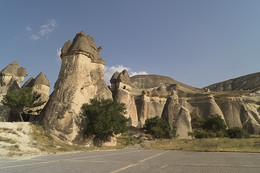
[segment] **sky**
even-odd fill
[[[0,70],[12,62],[17,61],[21,66],[26,68],[28,72],[26,79],[37,76],[40,72],[44,72],[51,83],[51,89],[57,79],[61,64],[59,52],[65,42],[74,38],[75,34],[81,31],[93,36],[97,45],[103,48],[100,54],[106,63],[106,73],[105,78],[107,82],[114,72],[128,69],[131,75],[140,74],[156,74],[170,77],[180,82],[199,88],[218,82],[260,71],[260,0],[108,0],[24,0],[2,0],[0,7]]]

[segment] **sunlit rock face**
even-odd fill
[[[176,138],[190,138],[187,133],[192,131],[192,125],[191,118],[196,116],[205,121],[210,115],[218,114],[225,122],[229,128],[234,127],[241,127],[252,133],[259,133],[260,123],[260,109],[259,102],[260,92],[258,87],[241,91],[227,91],[213,92],[207,88],[199,89],[186,85],[168,77],[157,75],[139,75],[128,78],[126,77],[119,79],[119,76],[126,76],[126,71],[115,73],[111,80],[111,89],[116,100],[126,103],[132,102],[131,105],[135,104],[136,109],[128,107],[127,111],[132,113],[126,116],[129,117],[137,117],[138,123],[138,127],[142,127],[147,119],[157,116],[165,119],[176,132]],[[242,78],[247,81],[257,81],[258,77],[254,74],[252,79]],[[239,82],[236,82],[235,86],[240,86]],[[253,86],[260,86],[259,82]],[[135,98],[130,101],[129,102],[130,98]],[[246,82],[239,80],[235,80],[237,81]],[[252,75],[248,75],[247,76],[252,77]]]
[[[2,101],[4,95],[6,95],[8,91],[10,91],[15,90],[20,88],[20,83],[24,81],[24,79],[27,75],[27,70],[24,68],[19,66],[19,65],[17,62],[13,62],[7,66],[1,71],[0,72],[0,121],[9,121],[10,117],[10,109],[7,107],[2,105],[1,101]]]
[[[132,126],[137,127],[138,125],[138,119],[136,105],[134,97],[132,94],[132,90],[130,77],[127,71],[125,70],[120,73],[115,73],[112,77],[110,81],[111,83],[111,90],[113,94],[113,99],[126,105],[126,109],[127,113],[126,112],[125,117],[129,119],[129,126]]]
[[[34,111],[43,109],[49,99],[50,83],[46,76],[42,71],[36,78],[34,78],[32,77],[27,80],[22,87],[22,88],[26,87],[31,88],[33,92],[36,92],[41,95],[39,99],[40,101],[44,102],[44,104],[38,107],[36,107],[32,109],[30,109]],[[32,115],[39,115],[40,112],[33,112]],[[35,120],[33,119],[37,117],[31,116],[31,120]]]
[[[106,85],[105,81],[103,80],[104,74],[104,60],[100,57],[98,53],[100,49],[96,45],[92,36],[86,36],[84,32],[81,32],[76,35],[74,39],[65,43],[61,51],[61,57],[62,63],[58,78],[55,84],[53,93],[50,96],[50,98],[42,113],[44,126],[47,131],[61,139],[68,142],[77,142],[82,139],[83,134],[82,133],[84,126],[83,118],[81,114],[81,108],[82,104],[87,103],[93,98],[97,98],[112,99],[112,94]]]

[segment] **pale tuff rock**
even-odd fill
[[[176,126],[177,117],[178,119],[179,113],[180,111],[182,106],[179,104],[177,92],[173,92],[173,93],[167,100],[162,113],[162,118],[166,120],[170,125],[173,128],[171,129],[175,129],[176,128],[175,124]]]
[[[59,75],[54,87],[54,90],[42,113],[43,117],[43,125],[47,131],[65,141],[70,142],[78,142],[82,137],[82,131],[84,127],[83,120],[84,120],[81,114],[81,106],[85,103],[89,103],[90,99],[97,98],[112,99],[112,94],[106,85],[103,79],[104,75],[104,61],[99,55],[93,37],[87,36],[82,31],[75,36],[73,41],[66,42],[62,50],[61,59],[62,59],[62,63]]]
[[[183,139],[191,139],[191,136],[187,135],[190,133],[188,132],[192,132],[191,122],[191,118],[190,114],[188,110],[182,106],[179,112],[178,119],[177,117],[176,124],[176,138]]]
[[[192,132],[191,121],[191,117],[189,111],[179,103],[179,101],[178,96],[176,91],[173,91],[171,96],[167,99],[162,115],[162,118],[166,120],[170,124],[171,128],[176,130],[176,138],[184,139],[188,139],[191,138],[188,134],[188,132]]]
[[[125,115],[126,118],[129,118],[129,125],[137,127],[138,125],[138,121],[136,105],[134,97],[132,94],[132,90],[130,77],[127,71],[125,70],[120,73],[116,72],[112,77],[110,81],[111,81],[111,90],[113,94],[113,99],[126,105],[126,109],[127,113]]]
[[[16,90],[20,88],[20,84],[24,79],[27,75],[27,72],[25,68],[18,66],[20,65],[16,62],[13,62],[7,66],[1,71],[0,72],[0,121],[7,121],[9,120],[10,110],[8,107],[2,105],[1,101],[2,101],[4,95],[6,95],[8,91]]]
[[[27,80],[22,87],[22,88],[26,87],[31,88],[33,92],[36,92],[41,95],[40,100],[42,101],[46,103],[44,104],[39,107],[33,108],[34,111],[37,110],[43,109],[49,98],[50,84],[50,83],[45,74],[41,72],[36,78],[34,78],[32,77]],[[37,115],[40,113],[35,112],[32,114]]]
[[[19,86],[22,81],[24,81],[24,77],[28,76],[27,75],[27,71],[25,68],[18,66],[20,65],[16,62],[13,62],[3,69],[0,73],[1,80],[0,82],[1,86],[13,85],[13,83],[15,83]]]
[[[167,77],[156,75],[139,75],[131,77],[131,83],[128,83],[128,78],[121,79],[127,81],[128,85],[119,81],[119,76],[125,76],[120,73],[116,72],[111,79],[111,88],[114,93],[119,93],[124,89],[125,93],[127,90],[127,98],[134,97],[138,119],[138,127],[142,127],[147,119],[157,116],[163,118],[168,121],[172,128],[178,130],[178,137],[183,138],[190,138],[186,133],[191,131],[190,120],[190,112],[202,119],[206,120],[208,116],[217,114],[221,116],[226,123],[228,127],[236,127],[234,126],[242,127],[253,133],[259,133],[259,112],[260,108],[255,102],[259,101],[259,90],[255,89],[255,92],[249,94],[244,92],[239,94],[231,92],[224,93],[212,92],[208,89],[199,89],[186,85]],[[126,100],[126,96],[124,93],[124,100]],[[228,101],[232,98],[232,102]],[[123,98],[122,93],[120,97]]]

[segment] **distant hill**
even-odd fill
[[[202,90],[188,85],[184,84],[173,79],[169,77],[158,75],[137,75],[131,77],[132,87],[140,89],[146,89],[153,88],[157,87],[162,86],[176,85],[178,89],[183,91],[190,92],[198,92],[198,93],[202,92]]]
[[[260,72],[255,73],[251,74],[250,74],[236,78],[213,84],[206,87],[204,88],[207,88],[211,90],[212,91],[225,91],[242,90],[251,90],[260,89]]]

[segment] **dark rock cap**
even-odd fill
[[[131,86],[132,84],[130,77],[127,70],[123,70],[121,73],[117,72],[114,73],[110,81],[111,83],[112,85],[112,83],[121,82],[123,83]]]
[[[94,41],[94,38],[90,35],[86,35],[82,30],[79,34],[78,32],[73,40],[74,41],[67,41],[64,45],[61,51],[61,58],[64,56],[68,55],[79,54],[83,54],[91,58],[92,62],[101,64],[105,64],[104,60],[102,59],[98,53],[100,50],[96,45]]]
[[[132,83],[129,75],[127,70],[123,70],[119,75],[118,79],[120,83],[121,81],[123,83],[131,86]]]
[[[111,84],[116,83],[120,73],[116,71],[112,76],[110,80],[110,82]]]
[[[37,85],[45,85],[50,87],[50,83],[46,76],[42,71],[35,79],[35,80],[34,84]]]
[[[33,87],[34,85],[34,81],[36,80],[32,77],[30,78],[26,81],[22,87],[22,88],[27,87]]]
[[[27,72],[28,71],[24,68],[19,66],[18,62],[13,62],[11,63],[3,69],[0,73],[6,75],[12,75],[22,77],[22,76],[24,77],[28,75]]]
[[[50,83],[46,76],[42,71],[36,78],[34,78],[32,77],[27,80],[22,87],[22,88],[27,87],[34,87],[36,85],[45,85],[49,87],[50,87]]]

